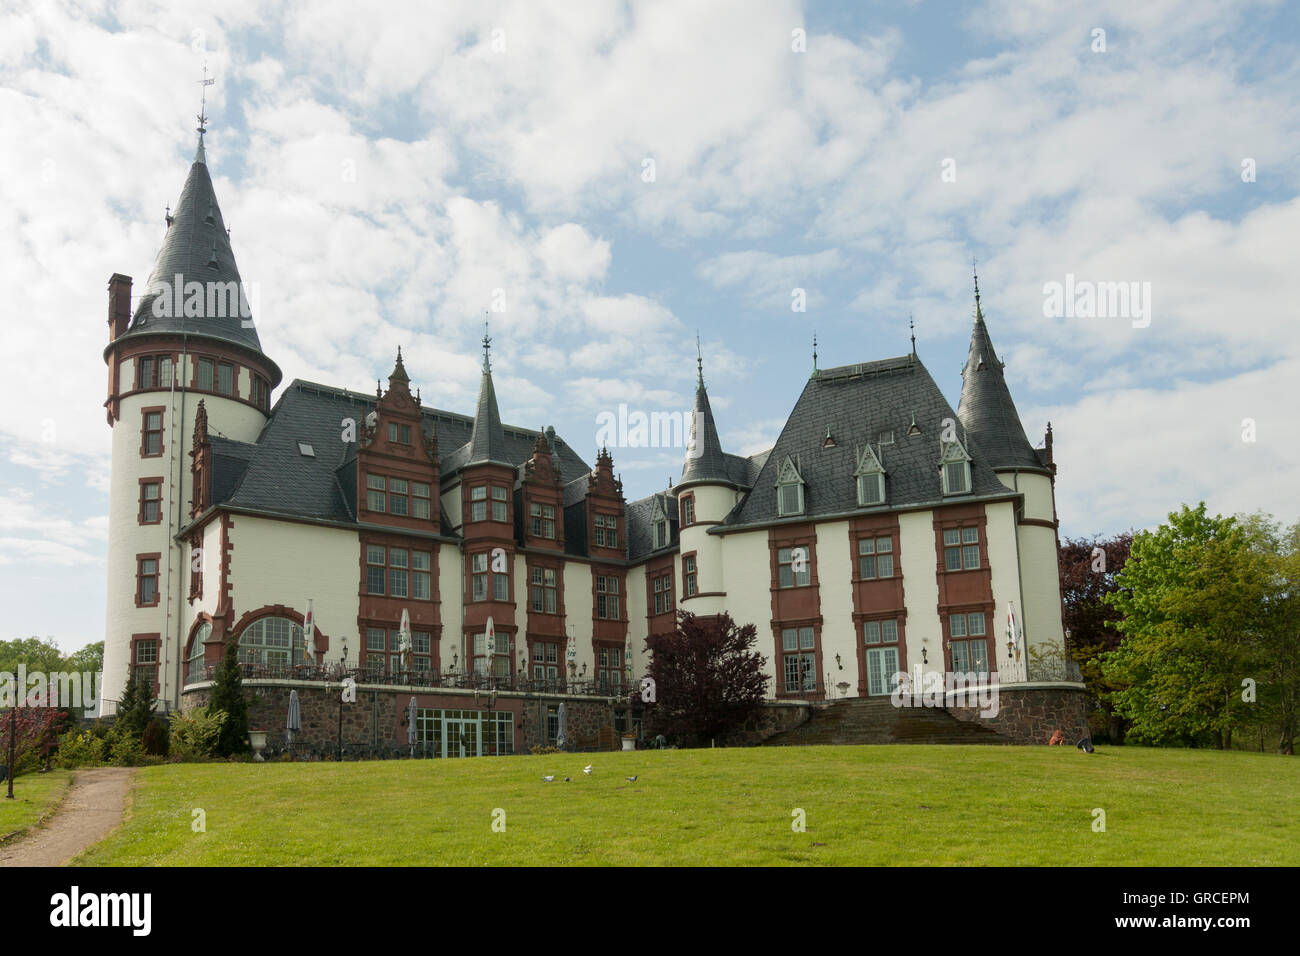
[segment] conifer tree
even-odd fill
[[[224,711],[227,716],[222,726],[216,750],[222,757],[245,753],[249,751],[247,708],[242,689],[242,678],[238,662],[238,645],[231,642],[221,663],[216,669],[209,707],[209,711]]]

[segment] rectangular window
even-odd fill
[[[667,613],[673,611],[673,586],[671,573],[667,573],[654,578],[654,614]]]
[[[897,643],[898,639],[897,621],[892,619],[880,621],[864,621],[864,643],[873,645]]]
[[[859,573],[861,579],[871,579],[893,577],[894,570],[891,536],[882,538],[867,538],[859,539]]]
[[[654,547],[657,549],[667,546],[668,540],[668,522],[662,519],[655,522],[654,529]]]
[[[228,363],[219,363],[217,367],[217,377],[218,393],[225,395],[232,395],[234,391],[234,367]]]
[[[617,529],[618,521],[617,516],[597,514],[594,519],[595,525],[594,539],[597,546],[613,548],[618,547],[618,534]]]
[[[412,567],[411,579],[412,589],[411,596],[416,599],[427,600],[431,599],[431,553],[427,552],[413,551],[411,555]]]
[[[892,694],[898,683],[898,648],[891,646],[867,648],[866,657],[869,696],[881,696]]]
[[[151,389],[155,387],[154,368],[154,358],[149,356],[139,358],[137,368],[137,380],[136,385],[137,389]]]
[[[795,483],[779,486],[778,491],[779,505],[779,515],[783,516],[799,514],[803,512],[802,484]]]
[[[536,641],[533,645],[532,657],[533,665],[533,678],[540,680],[548,680],[557,681],[560,675],[559,666],[559,647],[556,643]]]
[[[160,507],[161,487],[161,482],[153,481],[140,484],[140,503],[139,524],[145,524],[158,523],[161,519]]]
[[[138,681],[145,684],[152,692],[156,685],[157,679],[158,644],[157,640],[140,640],[135,643],[135,670]]]
[[[494,572],[492,576],[493,580],[493,592],[494,600],[499,601],[509,601],[509,575],[505,572]]]
[[[694,596],[697,592],[696,569],[696,558],[692,555],[683,558],[685,594],[686,597]]]
[[[967,462],[950,462],[945,465],[946,485],[946,491],[950,494],[964,493],[968,490],[967,483]]]
[[[883,476],[877,473],[858,476],[859,492],[859,504],[864,505],[880,504],[883,500]]]
[[[512,671],[511,641],[509,635],[497,632],[494,639],[494,654],[489,655],[487,650],[486,633],[473,634],[473,659],[474,673],[484,677],[490,672],[495,677],[509,677]]]
[[[389,482],[389,513],[396,515],[404,516],[408,514],[408,481],[392,477]]]
[[[782,629],[782,669],[784,677],[784,691],[788,694],[797,694],[815,691],[817,684],[815,649],[815,636],[813,627],[800,627]]]
[[[174,385],[173,361],[170,355],[158,356],[158,388],[171,389]]]
[[[693,496],[689,495],[681,499],[681,523],[683,526],[695,523],[694,501]]]
[[[555,506],[536,503],[530,503],[530,526],[531,534],[535,536],[550,539],[555,539]]]
[[[471,513],[470,520],[476,522],[486,520],[487,510],[487,486],[479,486],[471,488]]]
[[[408,566],[409,554],[406,549],[388,548],[389,583],[389,594],[394,597],[409,597],[409,587]]]
[[[979,531],[977,527],[966,527],[958,529],[945,529],[943,535],[945,571],[954,571],[966,569],[976,569],[980,567],[979,538]]]
[[[598,650],[597,667],[597,679],[600,690],[609,693],[616,694],[621,693],[623,681],[623,664],[622,649],[617,647],[600,646]]]
[[[597,601],[597,618],[615,620],[620,619],[620,579],[614,576],[598,575],[596,579]]]
[[[367,550],[367,594],[385,594],[385,577],[386,549],[381,546],[368,545]]]
[[[431,493],[429,484],[420,482],[411,482],[411,516],[420,519],[429,519],[431,515]]]
[[[212,359],[208,358],[199,358],[197,361],[197,371],[196,386],[199,390],[208,391],[213,391],[214,373],[214,363]]]
[[[367,670],[376,675],[383,675],[387,669],[387,630],[383,628],[375,628],[371,627],[366,629],[365,660],[364,665]]]
[[[148,411],[143,414],[143,438],[142,447],[144,456],[149,457],[160,456],[162,452],[162,411]]]
[[[557,612],[557,579],[556,570],[549,568],[535,568],[531,569],[531,599],[533,612],[553,614]]]
[[[384,476],[367,474],[366,478],[367,496],[367,510],[374,512],[384,512],[386,507],[386,492],[387,482]]]
[[[958,673],[974,673],[986,676],[989,672],[987,643],[984,639],[965,641],[955,641],[951,642],[952,670]]]
[[[488,555],[484,553],[478,553],[471,556],[472,588],[472,601],[483,601],[487,599],[488,587],[488,576],[487,572],[488,562]]]
[[[809,548],[805,546],[778,549],[778,587],[783,588],[810,585],[810,559]]]
[[[137,590],[139,606],[151,606],[158,604],[158,560],[154,558],[137,558]]]
[[[496,486],[492,486],[492,520],[495,522],[507,522],[508,518],[508,492],[506,488]]]

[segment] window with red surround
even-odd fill
[[[138,525],[161,524],[162,514],[162,504],[161,491],[163,478],[159,477],[141,478],[139,482]]]
[[[160,561],[161,553],[137,554],[137,563],[136,606],[141,607],[157,606],[159,602]]]
[[[158,677],[160,634],[133,634],[131,645],[131,655],[132,668],[138,681],[145,683],[153,695],[158,693]]]
[[[697,556],[695,551],[682,555],[683,577],[683,598],[693,597],[697,592]]]
[[[161,406],[142,408],[141,439],[141,448],[140,452],[142,457],[161,457],[163,453],[163,428],[165,407]]]
[[[695,517],[694,498],[693,494],[686,494],[680,500],[680,522],[683,527],[691,525],[695,523]]]
[[[196,535],[190,539],[189,559],[190,563],[190,583],[189,596],[191,600],[197,598],[201,599],[203,592],[203,575],[201,537]]]
[[[671,613],[674,607],[673,584],[671,568],[661,572],[653,572],[652,579],[653,596],[652,600],[653,614]]]

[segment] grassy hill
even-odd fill
[[[172,765],[140,769],[125,824],[77,860],[87,865],[787,865],[983,865],[1300,865],[1299,763],[1291,758],[1232,752],[1106,748],[1088,756],[1072,748],[887,746],[730,749],[393,762]],[[193,832],[194,809],[204,810],[206,832]],[[1095,808],[1105,810],[1105,832],[1094,832]],[[792,830],[796,809],[804,812],[806,832]]]

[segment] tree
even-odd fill
[[[61,668],[66,671],[77,672],[100,673],[103,669],[104,643],[101,639],[101,641],[84,646],[66,657]]]
[[[1262,750],[1265,731],[1271,728],[1277,735],[1276,749],[1283,754],[1294,754],[1300,703],[1300,521],[1284,530],[1268,516],[1257,514],[1240,518],[1253,549],[1259,552],[1269,569],[1270,575],[1259,645],[1260,674],[1257,689],[1257,720]]]
[[[153,715],[154,697],[152,681],[140,680],[136,669],[128,664],[128,680],[117,705],[114,727],[137,741],[141,740],[145,729]]]
[[[689,612],[678,611],[676,630],[648,637],[645,645],[652,656],[648,674],[653,681],[655,699],[646,712],[649,731],[681,738],[692,743],[704,743],[742,725],[763,708],[768,680],[764,672],[767,659],[753,650],[757,632],[753,623],[738,627],[726,612],[714,617],[698,617]]]
[[[28,673],[37,671],[47,674],[61,670],[63,656],[52,638],[42,640],[34,636],[30,638],[0,641],[0,672],[17,673],[19,665],[24,665]]]
[[[1184,506],[1153,532],[1141,532],[1133,538],[1130,558],[1117,577],[1118,589],[1104,597],[1105,604],[1123,615],[1117,626],[1124,638],[1115,650],[1102,655],[1103,678],[1119,688],[1106,694],[1118,715],[1131,721],[1131,736],[1152,743],[1183,742],[1194,745],[1213,740],[1220,748],[1230,747],[1233,730],[1253,719],[1241,694],[1241,679],[1259,671],[1258,648],[1270,578],[1268,565],[1250,545],[1250,537],[1234,518],[1207,517],[1203,501],[1195,510]]]
[[[1113,704],[1105,695],[1119,688],[1104,678],[1100,656],[1117,648],[1122,636],[1112,619],[1117,615],[1104,603],[1103,598],[1117,589],[1117,577],[1128,559],[1133,538],[1132,532],[1126,532],[1109,538],[1067,539],[1060,550],[1059,564],[1062,578],[1063,623],[1070,636],[1067,651],[1078,664],[1089,693],[1099,703],[1093,719],[1101,724],[1094,727],[1094,735],[1121,744],[1128,724],[1115,713]]]
[[[238,661],[238,644],[232,641],[228,646],[224,657],[214,673],[212,691],[208,706],[209,711],[222,711],[227,715],[221,727],[216,751],[222,756],[230,756],[247,752],[249,748],[247,708],[242,689],[242,679]]]

